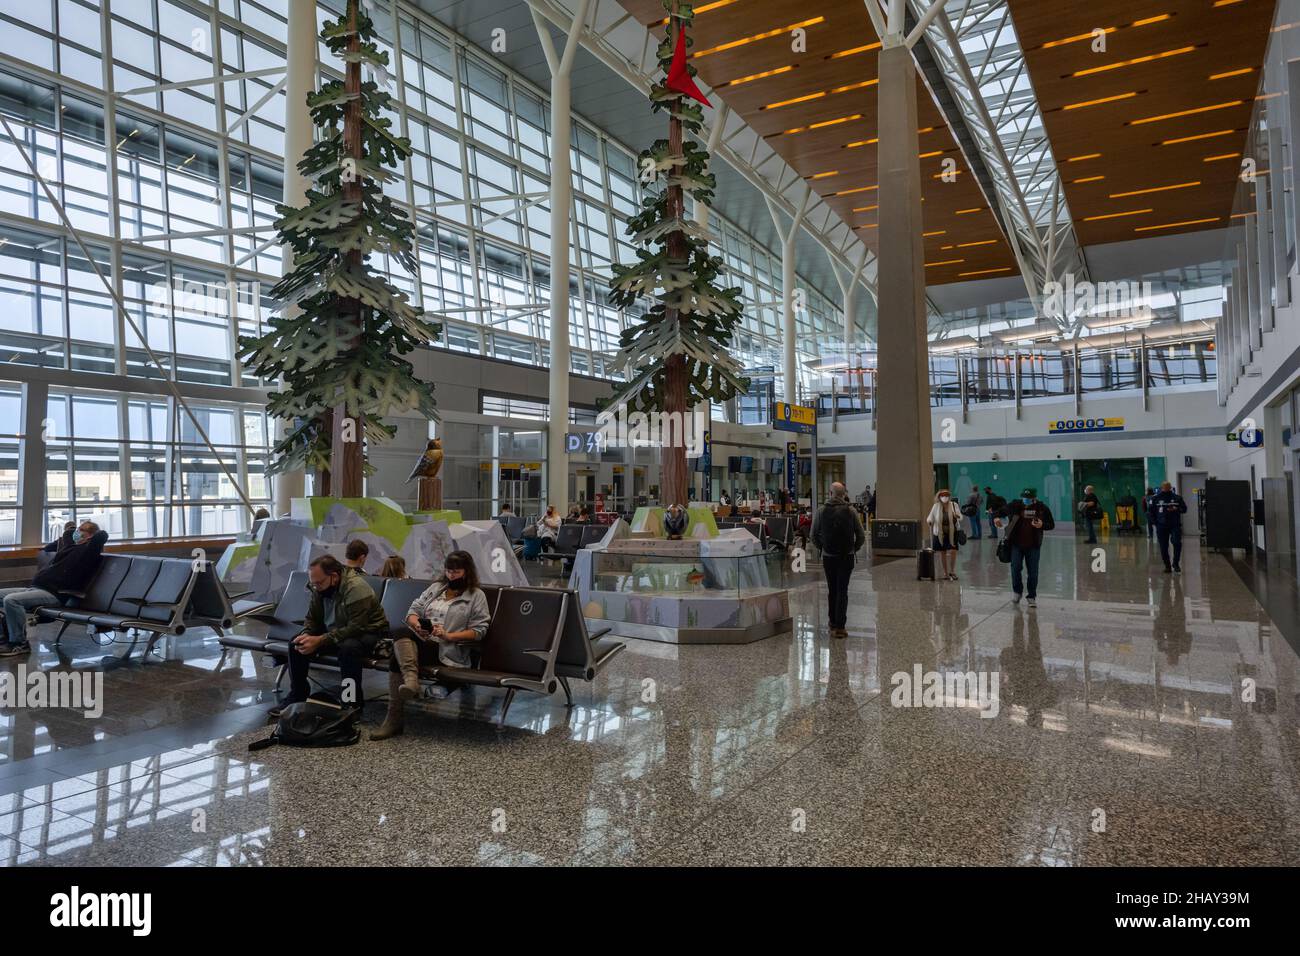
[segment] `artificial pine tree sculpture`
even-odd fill
[[[693,12],[689,4],[665,0],[668,22],[657,54],[666,77],[649,93],[653,110],[669,113],[669,136],[641,154],[638,162],[649,193],[641,202],[642,211],[628,220],[626,234],[639,246],[637,263],[614,265],[610,300],[627,309],[646,296],[654,303],[641,319],[622,333],[616,367],[622,368],[629,382],[612,400],[632,411],[678,413],[685,420],[700,401],[724,402],[749,388],[741,367],[728,353],[733,332],[741,317],[740,288],[719,288],[723,259],[709,254],[707,231],[684,215],[684,194],[689,193],[697,203],[711,203],[715,181],[708,171],[708,151],[683,137],[685,131],[699,135],[703,124],[702,106],[685,101],[687,96],[709,105],[692,80],[696,72],[686,58]],[[681,443],[661,449],[663,503],[687,502],[686,448]]]
[[[279,238],[293,253],[292,268],[270,292],[282,309],[262,337],[241,337],[239,355],[250,372],[283,385],[269,396],[269,414],[292,422],[289,432],[274,448],[270,471],[279,472],[305,467],[317,472],[317,493],[351,498],[363,494],[365,444],[390,439],[396,430],[382,418],[416,409],[433,418],[437,413],[431,385],[414,378],[412,364],[399,357],[438,337],[440,326],[425,320],[422,311],[367,262],[373,254],[387,255],[413,275],[416,269],[410,218],[383,193],[383,185],[394,178],[390,170],[410,155],[410,140],[390,133],[391,120],[382,115],[392,100],[374,79],[362,80],[362,64],[369,65],[378,77],[387,77],[388,55],[377,47],[372,22],[355,0],[348,0],[346,12],[323,28],[320,35],[329,50],[345,62],[345,80],[326,82],[306,100],[314,122],[322,134],[297,166],[312,182],[303,207],[277,206]]]

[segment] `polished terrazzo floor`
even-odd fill
[[[848,640],[831,641],[824,628],[826,587],[812,575],[792,594],[796,632],[745,647],[675,647],[635,641],[593,685],[576,685],[577,707],[521,694],[504,729],[494,725],[500,696],[482,689],[423,706],[400,739],[333,750],[272,749],[249,754],[246,744],[266,734],[273,672],[256,654],[222,655],[212,636],[192,632],[165,645],[161,661],[110,667],[105,678],[106,714],[93,722],[66,711],[10,711],[0,717],[0,860],[9,865],[576,864],[1260,865],[1300,863],[1300,735],[1296,652],[1224,557],[1189,552],[1181,576],[1166,576],[1146,539],[1105,540],[1106,571],[1093,572],[1091,548],[1059,534],[1046,540],[1037,610],[1011,605],[1006,573],[987,538],[962,551],[958,582],[916,582],[910,560],[860,568],[852,583]],[[999,714],[987,719],[970,707],[900,708],[890,705],[890,674],[921,669],[998,672]],[[28,666],[80,669],[127,650],[68,633],[57,652],[44,642]],[[1244,677],[1257,687],[1253,704],[1241,701]],[[366,720],[378,722],[384,705],[372,702]]]

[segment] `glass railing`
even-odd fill
[[[1142,389],[1142,349],[1127,346],[1081,352],[1077,368],[1072,353],[1038,351],[996,355],[932,355],[929,360],[930,402],[932,407],[961,405],[963,385],[966,405],[1010,402],[1038,398],[1067,398],[1075,395],[1077,373],[1079,394]],[[1214,384],[1217,359],[1211,341],[1147,346],[1146,384],[1148,388]],[[872,411],[876,364],[874,354],[859,355],[864,367],[847,374],[836,369],[813,388],[819,416],[868,414]],[[835,388],[830,388],[829,379],[835,379]]]

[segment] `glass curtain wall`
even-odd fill
[[[109,295],[7,136],[0,132],[0,343],[8,364],[173,380],[189,395],[200,385],[214,441],[231,470],[247,469],[254,504],[267,503],[268,424],[259,405],[214,402],[212,389],[256,386],[234,359],[236,335],[259,332],[272,309],[266,293],[281,271],[271,228],[283,189],[285,0],[0,0],[0,109],[89,247],[98,268],[120,292],[139,334],[119,317]],[[393,66],[385,81],[398,101],[393,122],[413,143],[414,153],[390,194],[415,212],[419,270],[410,276],[387,263],[393,281],[428,309],[448,316],[436,347],[544,367],[549,364],[549,317],[551,264],[536,251],[549,248],[549,104],[542,92],[409,5],[376,2],[370,7]],[[160,424],[153,406],[168,402],[80,384],[50,402],[66,410],[65,459],[52,469],[45,507],[53,523],[65,514],[109,514],[124,537],[225,530],[246,521],[227,481],[186,477],[214,472],[185,464],[188,417],[168,411]],[[609,378],[619,333],[634,316],[611,306],[604,291],[612,262],[635,258],[623,235],[623,221],[639,204],[634,152],[576,118],[571,149],[574,184],[570,294],[571,372]],[[736,349],[750,364],[779,366],[780,267],[774,255],[716,215],[711,218],[731,283],[742,288],[747,309]],[[801,357],[813,354],[819,339],[842,337],[840,312],[819,290],[805,288],[807,306],[797,317]],[[115,416],[75,412],[78,399],[117,407]],[[340,1],[318,3],[320,23],[338,14]],[[15,534],[0,513],[0,544]],[[321,47],[322,71],[332,74],[333,58]],[[0,454],[0,492],[11,462]],[[146,356],[141,337],[159,358],[160,369]],[[114,472],[114,481],[78,477]],[[116,432],[92,423],[113,420]]]

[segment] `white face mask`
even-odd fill
[[[944,495],[946,496],[940,496],[940,502],[945,503],[949,502],[950,499],[949,496]]]

